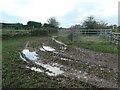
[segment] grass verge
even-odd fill
[[[72,42],[69,38],[61,36],[57,38],[59,39],[57,40],[62,40],[65,44],[72,45],[73,45],[84,48],[93,50],[101,52],[110,53],[118,53],[118,46],[114,44],[110,44],[109,42],[101,42],[95,41],[97,42],[93,41],[85,41],[78,39],[78,40],[73,42],[73,40]]]

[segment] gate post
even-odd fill
[[[75,42],[77,39],[77,34],[75,29],[71,29],[71,34],[70,32],[71,40],[71,41]]]

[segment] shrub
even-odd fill
[[[47,36],[48,35],[48,31],[43,29],[41,30],[32,30],[31,32],[31,36]]]
[[[68,39],[72,41],[73,41],[73,34],[71,33],[68,35]]]

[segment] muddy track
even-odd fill
[[[90,77],[89,79],[86,77],[87,82],[91,82],[91,84],[96,85],[99,87],[117,87],[117,82],[118,76],[117,78],[118,66],[118,55],[116,54],[104,53],[100,52],[96,52],[91,50],[80,48],[73,46],[69,46],[66,48],[68,49],[63,52],[60,52],[59,55],[60,56],[64,58],[70,62],[71,61],[74,65],[76,61],[77,65],[78,63],[81,64],[82,64],[81,67],[84,64],[84,66],[88,69],[90,70],[85,70],[84,68],[84,71],[89,71],[90,76],[89,74],[88,77]],[[113,73],[117,75],[114,77],[110,76],[112,77],[108,77],[107,81],[106,79],[105,81],[106,77],[107,76],[103,76],[102,78],[97,77],[95,73],[98,71],[102,71],[101,72],[103,71],[103,73],[101,73],[101,75],[105,73],[106,71],[106,74],[112,74],[110,73],[114,74]],[[57,46],[57,44],[55,43],[53,44]],[[93,71],[92,75],[90,72],[92,72]],[[81,70],[83,70],[82,68]],[[79,72],[78,70],[77,72]],[[77,74],[76,75],[77,77]],[[110,79],[111,78],[113,79]]]
[[[91,50],[80,48],[73,46],[68,46],[64,44],[59,42],[54,38],[52,38],[53,44],[52,42],[52,46],[55,50],[54,52],[50,51],[43,51],[39,49],[38,47],[36,48],[37,50],[38,48],[37,53],[42,61],[42,63],[46,64],[46,63],[54,67],[55,66],[61,68],[59,69],[65,72],[60,75],[63,75],[65,77],[69,77],[73,79],[77,79],[92,86],[92,87],[107,88],[116,88],[118,87],[117,82],[117,74],[118,70],[117,66],[118,64],[117,54],[104,53],[100,52],[96,52]],[[38,65],[36,66],[40,68],[42,69],[46,69]],[[35,66],[35,63],[36,62],[32,61],[34,64]],[[28,45],[27,43],[26,47]],[[22,56],[24,56],[26,58],[23,54]],[[41,47],[43,47],[42,45]]]

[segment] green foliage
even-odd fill
[[[19,37],[30,36],[30,31],[24,31],[18,30],[20,31],[12,30],[6,30],[2,31],[2,40],[6,40],[12,38]]]
[[[56,19],[55,17],[52,17],[48,19],[48,23],[51,27],[58,28],[59,23]]]
[[[48,35],[48,31],[43,29],[44,30],[32,30],[31,32],[31,36],[47,36]]]
[[[68,38],[72,43],[73,39],[73,34],[71,32],[68,36]]]
[[[103,21],[98,21],[93,17],[95,16],[90,16],[88,17],[86,18],[88,19],[85,19],[82,26],[85,28],[90,29],[100,29],[105,28],[103,29],[107,28],[107,23],[106,23]]]
[[[49,28],[49,24],[45,23],[44,22],[43,27],[47,28],[48,26]]]
[[[54,33],[57,33],[57,29],[53,28],[43,28],[39,29],[33,30],[31,32],[31,36],[46,36],[50,35]]]
[[[51,24],[44,23],[43,27],[46,28],[55,28],[55,26]]]
[[[40,28],[42,27],[42,24],[38,22],[33,21],[29,21],[28,20],[27,25],[29,28],[29,29]]]
[[[55,34],[57,33],[57,29],[55,28],[39,28],[41,29],[27,30],[3,30],[2,33],[1,37],[2,35],[2,40],[6,40],[12,38],[16,37],[14,38],[19,37],[33,36],[46,36],[50,35]]]
[[[18,30],[22,29],[23,25],[24,24],[18,23],[2,23],[2,29],[4,30],[5,29]]]

